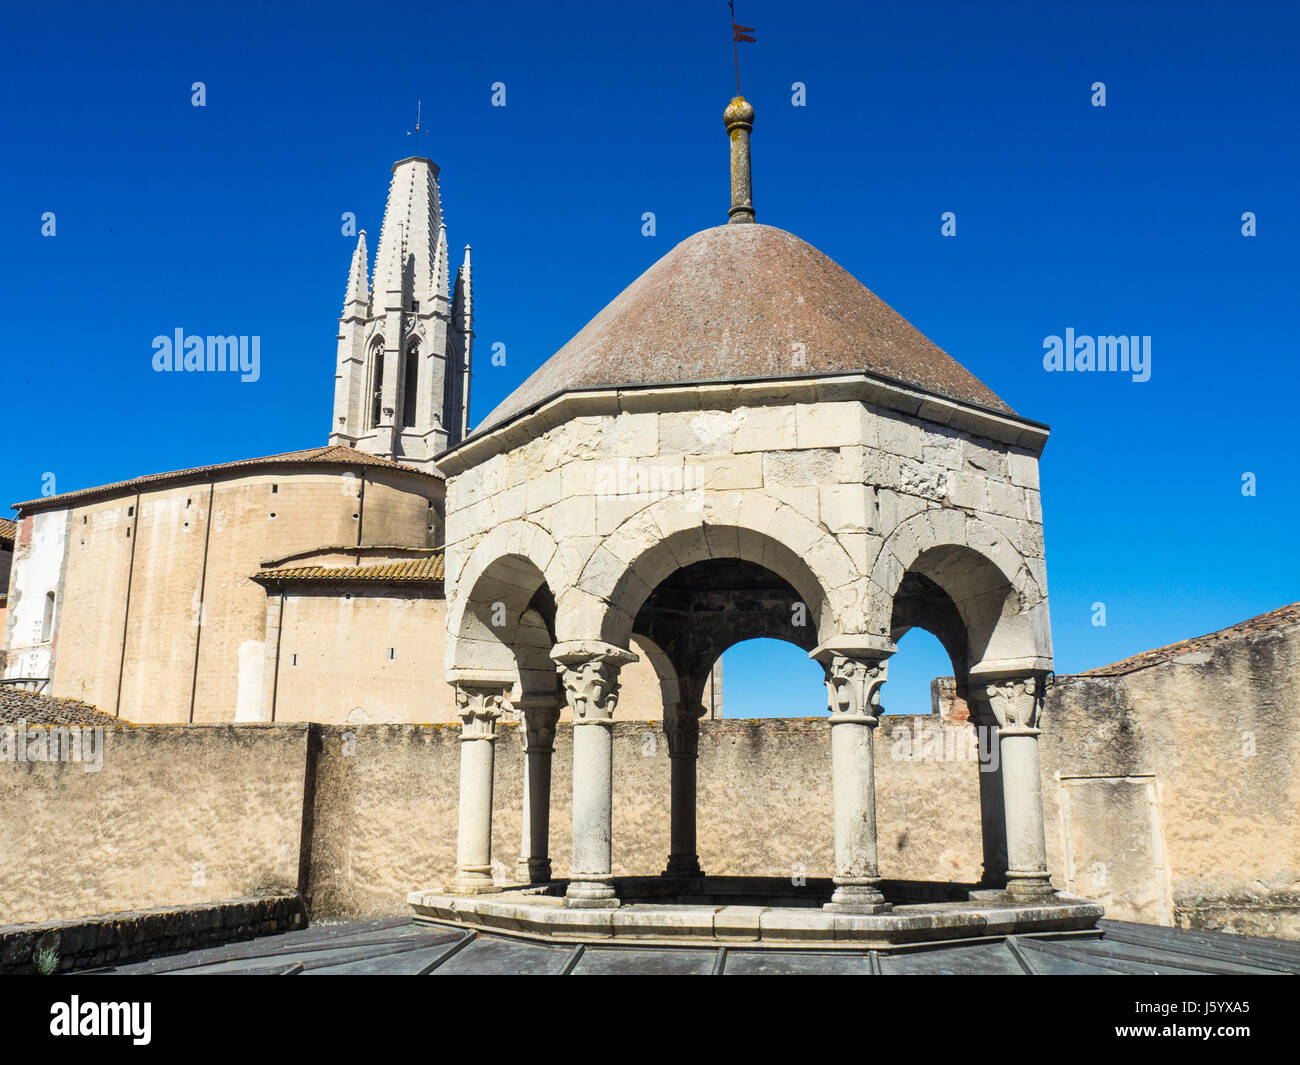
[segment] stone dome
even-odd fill
[[[731,224],[704,230],[681,242],[630,285],[484,419],[477,431],[498,425],[563,391],[601,387],[670,385],[710,381],[789,377],[864,371],[1007,414],[1015,412],[991,390],[829,257],[787,231],[759,224]]]

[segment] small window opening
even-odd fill
[[[45,599],[41,633],[41,642],[47,642],[52,638],[55,609],[55,593],[52,591],[47,593]]]

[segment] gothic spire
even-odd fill
[[[442,225],[437,166],[428,158],[413,156],[395,163],[377,251],[373,287],[376,293],[401,292],[405,300],[432,300],[435,296],[432,281],[437,239]]]
[[[355,315],[361,317],[366,317],[369,301],[368,266],[366,232],[363,228],[359,233],[357,245],[352,258],[343,312],[344,317]]]
[[[464,251],[464,260],[458,272],[456,291],[457,298],[454,312],[460,316],[458,327],[464,332],[472,332],[473,313],[472,302],[472,286],[471,247],[467,244]]]
[[[436,307],[445,313],[450,305],[451,296],[449,278],[448,251],[445,224],[440,224],[432,266],[430,285]]]

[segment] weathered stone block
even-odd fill
[[[626,520],[650,504],[638,496],[616,497],[599,499],[596,511],[596,532],[604,537],[612,532]]]
[[[562,481],[562,472],[556,469],[530,479],[525,485],[527,511],[531,513],[541,510],[559,501],[561,497]]]
[[[517,518],[525,514],[526,504],[526,485],[520,484],[501,492],[498,499],[497,518],[499,522],[506,522]]]
[[[604,427],[603,448],[604,453],[632,458],[655,456],[658,452],[658,413],[624,413],[613,419]]]
[[[735,435],[732,448],[736,453],[776,450],[792,450],[796,447],[795,410],[788,406],[741,408],[735,412]]]
[[[1030,521],[1042,524],[1043,518],[1041,506],[1041,498],[1039,492],[1034,489],[1027,489],[1025,492],[1025,498],[1026,508],[1025,515]]]
[[[865,533],[871,530],[871,519],[874,506],[873,493],[863,484],[841,484],[824,486],[819,489],[820,521],[833,533]]]
[[[818,448],[837,448],[861,443],[863,438],[863,423],[867,415],[861,403],[845,401],[810,404],[797,404],[795,408],[797,447],[801,449]]]
[[[949,494],[949,480],[953,471],[934,467],[908,458],[897,458],[893,460],[894,475],[890,483],[901,492],[922,497],[940,502],[946,502]]]
[[[662,414],[658,418],[659,441],[659,453],[666,455],[693,455],[720,454],[730,452],[733,426],[733,417],[730,411],[685,411]]]
[[[975,510],[985,510],[987,506],[987,486],[988,480],[983,474],[971,469],[953,471],[948,480],[948,500],[955,506]]]
[[[871,531],[887,536],[899,525],[915,515],[927,509],[929,505],[926,500],[890,489],[881,488],[876,495],[877,513],[875,526]]]
[[[1037,491],[1039,487],[1038,464],[1037,460],[1029,454],[1010,452],[1007,456],[1009,477],[1012,484]]]
[[[755,454],[731,455],[698,459],[688,458],[685,462],[685,479],[695,487],[707,490],[729,490],[759,488],[763,486],[763,472],[762,455]]]
[[[763,456],[764,486],[797,486],[835,483],[839,481],[839,452],[828,448],[802,451],[767,452]]]
[[[502,490],[506,487],[507,459],[505,454],[498,454],[484,462],[481,467],[481,486],[480,491],[481,497],[489,497]]]
[[[882,415],[877,421],[877,430],[880,449],[891,454],[920,460],[923,456],[923,433],[917,425],[900,417]]]
[[[992,481],[987,485],[987,507],[993,513],[1019,518],[1026,516],[1026,510],[1023,490],[1013,485]]]
[[[589,495],[567,497],[553,507],[550,511],[551,533],[557,541],[562,543],[569,540],[591,535],[596,532],[596,498]]]
[[[786,487],[765,486],[764,492],[771,499],[786,505],[813,522],[819,521],[819,490],[816,486]]]

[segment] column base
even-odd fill
[[[878,879],[845,883],[835,880],[836,886],[830,902],[824,904],[823,909],[832,912],[871,914],[889,912],[892,908],[875,885]]]
[[[522,884],[539,884],[548,883],[552,878],[551,862],[549,858],[527,858],[518,860],[516,867],[516,879]]]
[[[495,885],[490,874],[467,871],[459,871],[449,886],[450,893],[464,895],[474,895],[498,892],[503,890]]]
[[[602,879],[583,879],[571,878],[565,895],[564,904],[566,908],[591,909],[617,908],[621,905],[612,883]]]
[[[1051,886],[1049,873],[1044,872],[1007,872],[1006,893],[1019,898],[1048,898],[1056,895],[1056,890]]]
[[[704,877],[697,854],[670,854],[665,871],[660,875],[666,877]]]

